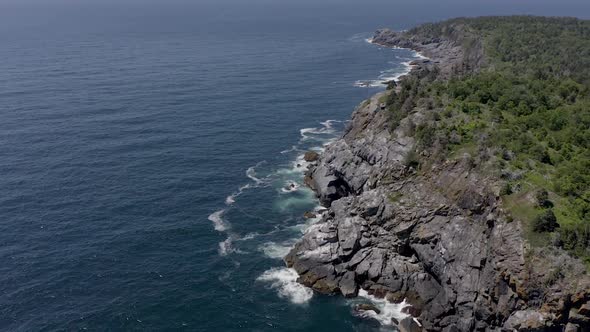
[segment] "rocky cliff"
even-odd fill
[[[379,108],[380,101],[392,92],[386,91],[371,98],[356,109],[342,138],[329,146],[319,159],[308,170],[305,181],[317,194],[322,204],[327,207],[319,222],[311,227],[285,259],[288,266],[294,268],[300,275],[299,281],[319,292],[354,297],[361,288],[376,296],[396,302],[406,299],[412,306],[406,310],[421,323],[410,325],[412,329],[432,331],[513,330],[542,331],[581,331],[590,329],[590,285],[581,264],[557,250],[540,251],[529,247],[523,237],[520,223],[507,218],[503,212],[498,182],[472,155],[449,156],[417,170],[413,161],[417,143],[415,128],[429,119],[427,110],[416,106],[393,131],[390,125],[390,113]],[[462,46],[469,35],[457,28],[444,39],[434,39],[418,35],[379,30],[373,41],[383,45],[409,48],[419,51],[430,59],[417,62],[412,76],[424,68],[437,69],[442,79],[478,69],[486,63],[480,44],[467,53]]]

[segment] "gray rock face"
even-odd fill
[[[412,317],[407,317],[402,320],[399,324],[399,328],[401,332],[421,332],[422,330],[421,328]]]
[[[305,181],[316,193],[322,204],[329,208],[318,223],[311,226],[285,259],[286,264],[300,274],[299,282],[323,293],[339,293],[348,297],[356,296],[360,287],[375,296],[398,302],[405,299],[413,305],[408,312],[420,321],[421,327],[412,319],[400,322],[400,330],[459,331],[514,329],[537,331],[568,328],[587,326],[590,310],[582,306],[590,300],[590,282],[570,279],[554,281],[550,287],[541,285],[553,268],[562,264],[567,259],[555,253],[539,253],[534,257],[556,257],[553,263],[527,261],[525,254],[528,250],[518,221],[508,222],[504,216],[495,178],[476,172],[468,158],[440,162],[417,174],[404,165],[405,156],[415,148],[416,140],[403,129],[409,121],[419,125],[425,116],[418,110],[413,111],[394,131],[390,131],[388,114],[379,107],[383,93],[376,95],[355,110],[351,121],[342,138],[328,146],[307,173]],[[454,41],[420,41],[386,30],[377,33],[374,42],[392,46],[410,47],[424,52],[435,63],[445,60],[452,64],[461,54]],[[574,270],[580,266],[573,264],[563,269]]]
[[[512,330],[543,331],[547,328],[546,323],[547,319],[544,315],[537,311],[533,310],[521,310],[513,313],[504,324],[504,328]]]
[[[442,77],[450,77],[451,75],[475,71],[479,70],[483,66],[485,62],[483,47],[479,39],[475,39],[476,43],[471,49],[469,53],[464,52],[462,45],[466,40],[472,40],[471,34],[463,29],[461,25],[451,26],[448,32],[449,38],[445,39],[432,38],[419,35],[411,35],[405,32],[397,32],[387,29],[383,29],[376,31],[372,41],[377,44],[385,46],[407,48],[419,52],[430,59],[429,61],[423,61],[413,64],[419,66],[432,66],[436,65],[441,71]]]
[[[331,207],[320,222],[311,227],[286,258],[286,263],[298,271],[302,283],[322,292],[329,290],[348,296],[355,296],[360,286],[375,295],[400,300],[409,299],[426,328],[444,327],[440,322],[446,317],[444,324],[457,327],[461,330],[469,329],[474,323],[476,314],[491,320],[507,318],[517,301],[513,286],[498,277],[500,270],[508,276],[521,274],[523,269],[523,247],[517,223],[497,223],[492,229],[487,221],[497,209],[497,198],[479,185],[482,179],[475,174],[465,175],[469,167],[465,162],[450,163],[428,178],[409,176],[403,162],[405,156],[414,146],[414,139],[404,135],[401,129],[391,134],[386,125],[387,117],[376,111],[379,94],[366,105],[356,110],[344,137],[327,148],[315,167],[308,172],[308,178],[323,204]],[[458,200],[449,199],[449,193],[462,198]]]

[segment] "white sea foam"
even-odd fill
[[[318,135],[322,134],[321,129],[315,128],[316,127],[313,128],[309,127],[311,128],[306,128],[300,129],[301,142],[302,141],[312,140],[316,140],[321,139],[318,137],[313,135]]]
[[[238,238],[236,234],[231,234],[227,239],[223,241],[218,244],[219,246],[218,251],[220,256],[226,256],[233,253],[243,254],[248,253],[234,247],[234,242],[242,240],[242,238]]]
[[[257,185],[262,184],[263,182],[263,180],[262,180],[257,177],[256,170],[256,166],[251,166],[253,167],[248,168],[246,172],[247,177],[254,181]]]
[[[225,221],[223,218],[223,214],[225,213],[225,210],[219,210],[209,215],[208,218],[213,224],[216,231],[222,232],[228,230],[229,226]]]
[[[301,186],[297,183],[293,181],[288,181],[282,189],[281,187],[281,193],[290,193],[298,191],[298,190],[300,187]]]
[[[369,32],[364,32],[362,33],[357,33],[347,39],[352,42],[366,42],[369,35],[370,37],[371,33]]]
[[[288,211],[295,207],[303,207],[308,206],[313,203],[316,199],[315,194],[308,188],[303,187],[299,189],[300,195],[282,195],[280,199],[276,201],[276,208],[281,211]]]
[[[231,204],[235,203],[235,199],[236,195],[234,194],[227,196],[225,201],[226,205],[233,205]]]
[[[319,122],[327,129],[331,131],[329,132],[333,132],[333,123],[339,123],[343,122],[339,120],[334,120],[330,119],[323,122]]]
[[[320,152],[324,152],[327,146],[335,142],[340,138],[336,137],[335,138],[329,139],[324,142],[321,148],[318,148],[319,153]]]
[[[226,197],[225,202],[226,205],[231,205],[234,203],[235,203],[236,198],[242,194],[245,190],[251,188],[250,184],[247,184],[240,187],[239,187],[238,191],[231,194]]]
[[[289,149],[281,151],[281,154],[285,154],[290,152],[299,151],[298,147],[295,145],[294,145]]]
[[[372,318],[378,321],[383,325],[395,325],[392,320],[392,317],[398,321],[410,316],[402,312],[403,308],[410,306],[405,300],[400,303],[391,303],[385,299],[381,299],[368,294],[368,292],[360,288],[358,295],[361,298],[367,299],[381,311],[379,314],[369,310],[362,313],[363,316]],[[358,300],[352,302],[358,302]]]
[[[285,257],[289,252],[292,248],[294,244],[294,241],[287,241],[289,242],[279,244],[271,241],[263,244],[258,249],[265,254],[265,256],[275,259],[281,259]]]
[[[413,68],[410,64],[410,62],[403,62],[404,68],[400,71],[401,70],[391,69],[382,71],[376,80],[359,80],[354,83],[354,86],[359,87],[365,87],[365,88],[369,87],[374,88],[379,87],[383,87],[389,82],[393,81],[398,82],[401,78],[401,77],[406,75],[410,73]]]
[[[224,241],[220,242],[219,245],[218,251],[220,256],[226,256],[231,253],[235,251],[235,250],[232,246],[232,241],[231,237],[229,237]]]
[[[327,120],[319,123],[323,126],[319,127],[312,127],[300,129],[301,141],[312,140],[322,140],[324,135],[329,135],[336,134],[332,124],[342,122],[338,120]]]
[[[362,87],[366,88],[369,87],[373,88],[380,87],[384,87],[387,82],[393,81],[397,82],[404,76],[410,73],[415,66],[410,64],[412,60],[423,59],[429,59],[419,52],[413,50],[413,59],[409,61],[401,62],[405,66],[401,71],[392,69],[382,71],[376,80],[357,80],[353,85],[356,87]],[[372,38],[366,42],[373,43]],[[395,49],[401,49],[398,47],[391,47]]]
[[[284,168],[277,170],[276,174],[286,177],[290,179],[295,177],[299,179],[301,178],[301,174],[307,170],[310,163],[304,160],[304,154],[299,154],[294,161],[291,162],[291,168]],[[313,147],[307,150],[321,152],[325,149],[322,147]],[[290,181],[290,183],[294,183],[297,184],[295,181]]]
[[[314,226],[317,222],[321,220],[323,214],[319,212],[325,210],[325,208],[319,205],[314,208],[314,210],[316,213],[316,217],[314,218],[310,218],[305,221],[305,223],[298,224],[290,228],[292,229],[299,232],[299,233],[304,234],[310,230],[310,228]]]
[[[251,232],[253,233],[249,233],[242,237],[240,240],[243,241],[251,240],[259,236],[260,234],[256,232]]]
[[[279,296],[287,299],[295,304],[306,304],[313,296],[313,291],[297,282],[298,275],[295,270],[287,268],[274,268],[264,272],[257,280],[271,283],[270,287],[277,290]]]

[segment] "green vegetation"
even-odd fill
[[[488,169],[505,180],[501,193],[510,212],[531,230],[529,240],[545,245],[548,241],[534,241],[534,237],[546,239],[546,233],[555,233],[558,245],[590,262],[590,21],[567,18],[526,17],[488,17],[471,19],[463,18],[414,28],[408,33],[429,38],[447,38],[458,41],[466,49],[464,63],[465,70],[449,79],[441,79],[438,70],[424,70],[401,81],[387,101],[391,115],[391,127],[396,128],[405,117],[417,107],[432,115],[430,120],[414,129],[420,151],[428,151],[429,158],[448,158],[456,153],[470,152],[479,165],[491,165]],[[474,55],[482,44],[486,61],[473,61]],[[414,167],[423,164],[414,153],[408,160]]]
[[[543,232],[552,232],[559,227],[556,217],[552,210],[548,209],[542,214],[537,216],[533,221],[533,230],[540,233]]]

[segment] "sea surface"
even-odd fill
[[[383,89],[381,82],[401,76],[416,55],[409,50],[380,48],[367,42],[376,28],[405,29],[423,22],[455,16],[518,13],[578,15],[583,7],[546,5],[529,8],[530,3],[474,5],[469,2],[420,2],[403,5],[394,1],[342,2],[251,1],[168,2],[0,2],[0,331],[153,330],[219,331],[359,331],[392,330],[391,319],[403,317],[398,307],[366,296],[353,300],[318,295],[296,283],[296,273],[284,267],[281,259],[314,219],[304,220],[304,212],[320,208],[312,192],[302,186],[305,150],[319,151],[340,135],[354,107],[369,95]],[[353,304],[372,301],[384,311],[368,320],[351,314]]]

